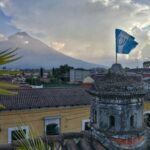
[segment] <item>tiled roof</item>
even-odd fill
[[[17,95],[9,96],[0,95],[0,104],[3,104],[6,108],[6,110],[10,110],[25,109],[34,108],[53,107],[67,106],[84,105],[89,105],[90,103],[91,97],[83,88],[79,87],[75,87],[71,88],[57,88],[31,89],[19,89]]]
[[[100,95],[105,95],[110,97],[111,99],[114,94],[115,98],[117,95],[123,97],[121,96],[129,95],[130,98],[130,95],[141,95],[143,97],[144,94],[145,96],[145,91],[143,89],[143,83],[141,79],[141,76],[135,75],[129,75],[123,72],[124,73],[119,73],[107,72],[109,73],[99,76],[96,75],[91,77],[95,80],[95,86],[94,84],[95,89],[93,88],[95,91],[99,92]]]
[[[128,70],[130,72],[142,72],[140,73],[146,72],[150,72],[150,68],[136,68]]]

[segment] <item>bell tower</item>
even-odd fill
[[[127,74],[122,68],[121,64],[115,64],[109,69],[108,73],[102,76],[97,76],[93,77],[95,81],[95,85],[94,88],[88,91],[88,92],[95,97],[92,101],[91,110],[91,122],[92,132],[93,136],[106,146],[108,148],[112,150],[136,149],[137,150],[143,149],[146,141],[146,137],[144,125],[143,112],[143,99],[144,95],[143,84],[140,76],[131,74]]]

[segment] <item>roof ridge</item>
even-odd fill
[[[53,89],[84,89],[84,88],[80,86],[78,87],[51,87],[37,88],[15,88],[12,90],[40,90]]]

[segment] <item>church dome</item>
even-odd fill
[[[117,97],[124,96],[129,97],[134,95],[143,96],[145,93],[143,87],[143,82],[141,76],[134,74],[136,75],[131,75],[126,73],[120,64],[114,64],[108,71],[108,73],[103,75],[104,76],[93,76],[93,78],[95,82],[95,89],[93,89],[94,93],[103,96],[116,96],[114,97],[119,96]]]
[[[145,132],[146,130],[144,126],[143,119],[143,104],[145,92],[144,93],[143,82],[141,76],[134,74],[130,74],[125,71],[120,64],[113,64],[106,74],[93,76],[94,81],[94,85],[92,89],[87,90],[93,97],[91,104],[91,116],[90,114],[92,131],[95,137],[96,137],[102,142],[105,136],[105,142],[102,143],[110,148],[107,149],[116,150],[120,150],[118,149],[127,150],[143,149],[147,141]]]

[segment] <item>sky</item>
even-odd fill
[[[14,33],[23,31],[47,44],[49,46],[54,48],[58,51],[63,53],[69,56],[90,62],[109,66],[115,62],[115,29],[117,28],[122,29],[134,36],[139,44],[129,55],[118,54],[118,62],[127,67],[140,67],[143,61],[150,60],[150,0],[0,0],[0,40],[7,40],[7,36],[14,34]]]

